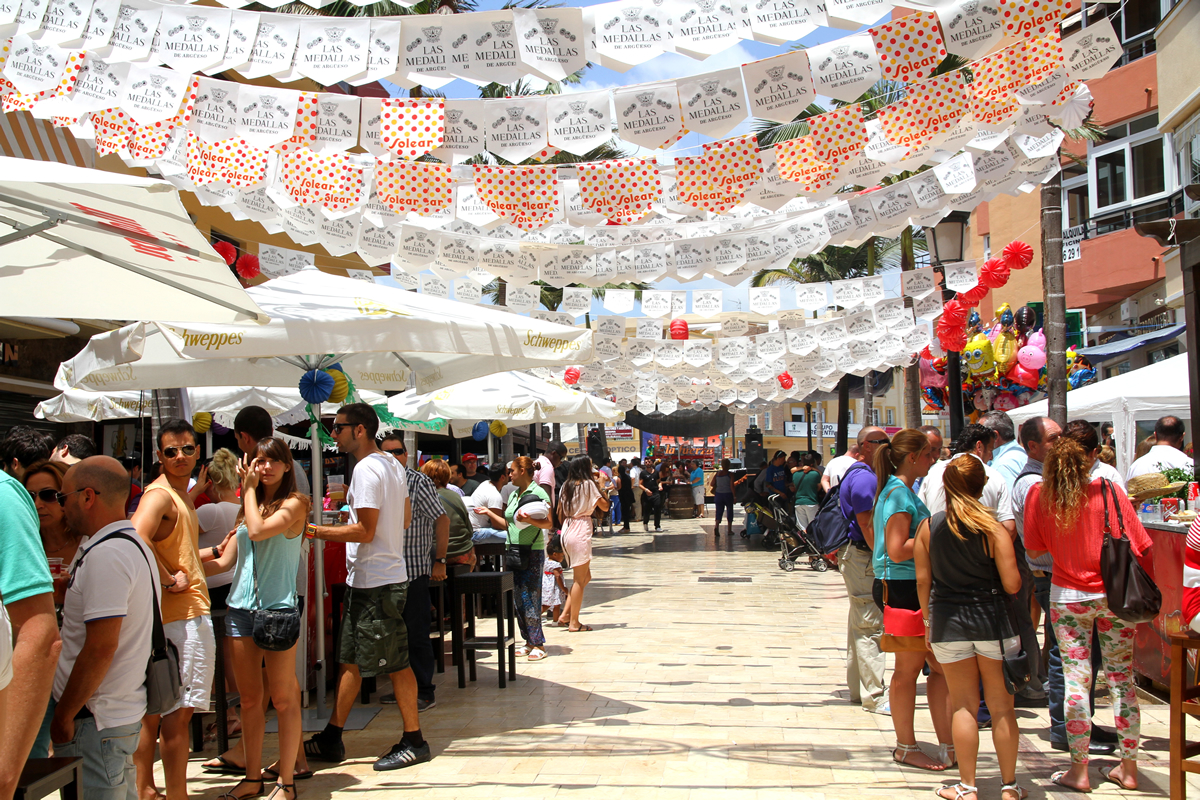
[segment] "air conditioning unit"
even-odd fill
[[[1122,321],[1133,321],[1137,319],[1138,315],[1138,305],[1136,299],[1129,299],[1121,303],[1120,313]]]

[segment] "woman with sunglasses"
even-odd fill
[[[61,627],[61,610],[68,577],[88,537],[73,533],[67,524],[63,508],[58,499],[66,472],[66,464],[42,460],[31,464],[27,469],[22,480],[34,503],[38,515],[39,531],[46,556],[55,566],[51,574],[54,590],[54,603]],[[54,714],[48,710],[31,750],[30,758],[45,758],[49,756],[50,736],[50,723]]]
[[[294,766],[301,739],[300,691],[295,674],[296,646],[280,651],[261,649],[253,638],[253,611],[261,609],[285,609],[297,607],[296,580],[309,504],[308,498],[296,492],[293,463],[289,447],[276,437],[259,440],[253,460],[246,459],[241,467],[242,511],[236,532],[219,556],[205,563],[206,572],[213,575],[234,567],[233,587],[228,596],[227,626],[233,642],[234,668],[242,702],[243,741],[247,776],[221,798],[241,800],[263,796],[262,746],[265,724],[263,666],[265,662],[271,700],[279,721],[278,762],[270,772],[277,780],[271,800],[295,800]]]

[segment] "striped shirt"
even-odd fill
[[[412,509],[412,522],[404,541],[404,556],[408,571],[410,581],[417,577],[431,574],[434,551],[434,525],[439,518],[446,514],[433,482],[429,477],[418,471],[405,468],[405,472]]]

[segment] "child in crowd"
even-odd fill
[[[546,556],[544,567],[542,589],[542,612],[548,615],[552,625],[560,625],[556,621],[561,613],[566,596],[566,589],[563,577],[563,569],[564,551],[559,534],[554,534],[549,539],[546,546]]]

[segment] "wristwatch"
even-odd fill
[[[447,562],[447,558],[445,557],[439,557],[441,558],[436,558],[434,559],[435,563],[441,564],[445,565]]]
[[[218,546],[213,546],[211,549],[212,554],[214,559],[219,559],[221,554],[220,553]]]

